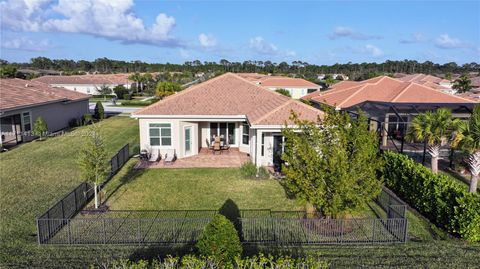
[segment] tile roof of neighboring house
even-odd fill
[[[51,76],[53,75],[43,76],[32,80],[51,84],[67,84],[82,85],[89,84],[87,85],[96,84],[129,84],[133,82],[128,79],[129,73],[124,73],[120,74],[105,74],[83,75],[61,76]]]
[[[475,88],[480,88],[480,76],[476,76],[476,77],[471,78],[472,86]]]
[[[432,103],[436,104],[453,103],[473,103],[472,100],[448,94],[420,84],[412,82],[406,82],[385,76],[375,78],[355,83],[351,83],[347,86],[334,87],[330,90],[308,95],[302,99],[325,104],[339,108],[348,108],[368,101],[388,103]]]
[[[289,119],[291,109],[299,114],[300,118],[314,120],[323,114],[323,112],[305,104],[262,87],[235,74],[231,73],[227,73],[177,93],[134,113],[133,116],[152,115],[182,115],[189,116],[193,115],[212,116],[231,116],[246,115],[251,125],[282,125]]]
[[[423,83],[428,82],[437,83],[450,83],[450,81],[435,76],[422,74],[410,74],[412,75],[407,75],[403,77],[397,78],[400,80],[407,82],[412,82]]]
[[[72,91],[62,88],[56,87],[52,87],[48,84],[36,81],[31,81],[19,79],[0,79],[0,110],[10,110],[18,108],[33,106],[54,102],[73,101],[82,100],[90,98],[90,95]]]
[[[266,75],[255,73],[238,73],[237,75],[245,79],[259,84],[266,87],[303,87],[320,88],[320,86],[307,80],[299,78],[293,78],[281,76],[274,76]]]

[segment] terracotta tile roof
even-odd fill
[[[412,75],[407,75],[403,77],[397,78],[400,80],[407,82],[414,82],[421,83],[430,82],[438,84],[441,83],[450,83],[450,81],[435,76],[422,74],[410,74]]]
[[[87,84],[91,85],[92,84],[127,84],[134,83],[127,78],[131,74],[125,73],[120,74],[105,74],[83,75],[61,76],[51,76],[53,75],[43,76],[32,80],[51,84],[74,84],[78,85]]]
[[[312,107],[262,87],[235,74],[231,73],[225,74],[191,87],[183,91],[168,97],[160,101],[134,113],[133,116],[152,115],[175,115],[234,116],[245,115],[251,124],[276,124],[280,125],[284,124],[290,114],[285,115],[285,110],[289,111],[292,109],[308,119],[315,119],[324,113]],[[270,112],[280,110],[274,115]]]
[[[293,78],[281,76],[274,76],[266,75],[255,73],[236,73],[241,77],[250,81],[261,85],[265,87],[303,87],[320,88],[320,86],[307,80],[299,78]]]
[[[10,110],[23,107],[34,106],[54,102],[73,101],[89,99],[90,95],[72,91],[62,88],[56,87],[52,87],[47,84],[36,81],[31,81],[19,79],[0,79],[0,110]]]
[[[400,80],[384,76],[373,79],[359,82],[350,87],[338,87],[338,88],[318,93],[315,95],[306,96],[304,99],[319,103],[322,103],[339,108],[348,108],[368,101],[390,103],[433,103],[437,104],[448,103],[473,103],[472,100],[448,94],[426,86],[417,83],[400,81]]]

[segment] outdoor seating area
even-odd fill
[[[219,136],[215,136],[214,134],[210,142],[207,138],[206,140],[206,144],[208,149],[209,150],[214,154],[222,154],[222,152],[224,152],[228,153],[230,148],[230,144],[228,140],[227,142],[223,136],[224,135]]]
[[[145,159],[141,158],[135,167],[136,169],[153,168],[218,168],[239,167],[244,163],[250,161],[250,156],[246,153],[241,152],[237,149],[233,148],[227,148],[220,146],[220,150],[212,148],[201,148],[198,155],[179,159],[177,159],[170,161],[168,156],[155,162],[151,162]]]

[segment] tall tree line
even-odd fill
[[[301,61],[294,61],[290,63],[284,62],[277,63],[270,61],[253,61],[233,62],[223,59],[218,62],[201,61],[197,60],[193,61],[188,61],[182,64],[160,63],[148,63],[141,61],[126,61],[114,60],[106,58],[98,58],[93,61],[60,59],[51,59],[44,57],[37,57],[32,59],[27,63],[10,63],[4,60],[0,60],[1,65],[9,64],[19,69],[30,69],[53,70],[63,71],[67,73],[85,72],[112,73],[141,72],[183,72],[188,71],[193,73],[202,72],[250,72],[288,74],[295,76],[313,79],[319,74],[323,74],[342,73],[348,75],[351,79],[358,80],[367,78],[378,74],[393,73],[405,73],[446,74],[455,73],[480,72],[480,64],[475,62],[459,65],[453,62],[442,64],[434,63],[430,61],[420,62],[414,60],[392,61],[388,60],[382,63],[355,63],[349,62],[344,64],[322,65],[311,64]]]

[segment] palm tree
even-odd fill
[[[473,88],[471,80],[465,75],[463,75],[458,78],[458,79],[455,80],[453,85],[452,88],[456,90],[460,93],[466,92]]]
[[[476,105],[469,121],[467,122],[463,121],[458,124],[458,128],[454,137],[452,144],[453,147],[462,149],[468,152],[469,156],[467,162],[471,174],[471,178],[469,191],[473,193],[477,191],[477,186],[480,170],[480,105]]]
[[[139,85],[139,84],[141,81],[141,76],[142,78],[141,74],[140,74],[136,72],[136,73],[129,75],[128,79],[135,82],[136,92],[137,93],[138,93]]]
[[[450,110],[446,108],[441,108],[434,112],[428,112],[417,115],[412,121],[407,134],[407,139],[411,141],[415,140],[418,141],[424,141],[428,146],[427,150],[431,156],[431,166],[432,172],[437,173],[438,171],[438,161],[441,146],[445,144],[448,139],[451,135],[455,125],[457,124],[458,120],[453,120],[452,115]]]

